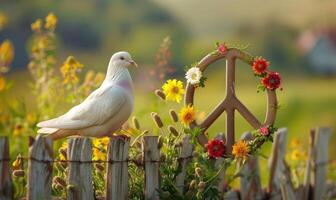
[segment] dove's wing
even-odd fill
[[[99,89],[95,91],[84,101],[80,104],[74,107],[65,114],[57,118],[39,123],[38,126],[43,127],[63,129],[80,129],[102,124],[112,117],[117,114],[125,103],[127,98],[125,91],[120,87],[115,85],[106,89]]]

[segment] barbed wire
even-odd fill
[[[15,160],[7,158],[0,159],[0,162],[13,162],[18,159],[21,160],[27,161],[31,160],[35,162],[48,163],[81,163],[85,164],[90,163],[108,163],[110,164],[128,162],[132,162],[136,164],[140,162],[142,163],[151,162],[155,163],[155,162],[159,163],[163,163],[166,161],[160,160],[139,160],[135,159],[115,160],[79,160],[55,159],[57,160],[49,159],[38,159],[34,157],[29,157],[21,156],[15,159]],[[178,157],[177,159],[173,159],[173,161],[177,161],[180,162],[184,160],[188,160],[193,158],[193,156],[188,156],[186,157]]]

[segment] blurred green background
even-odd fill
[[[241,0],[214,0],[210,1],[194,0],[155,0],[147,1],[125,0],[98,0],[94,1],[76,0],[69,1],[61,0],[50,1],[42,0],[1,0],[0,11],[8,16],[8,27],[0,33],[0,41],[9,38],[15,45],[15,59],[10,72],[7,77],[14,80],[13,96],[27,98],[32,94],[27,93],[29,75],[26,67],[28,62],[27,43],[32,35],[30,24],[38,18],[42,18],[52,11],[59,19],[56,32],[58,45],[59,67],[68,54],[73,55],[85,65],[84,72],[91,68],[104,73],[110,57],[115,51],[128,50],[141,67],[132,71],[136,85],[136,103],[134,115],[139,116],[142,126],[151,130],[152,124],[149,113],[155,110],[167,118],[167,110],[171,107],[179,108],[174,104],[158,102],[146,84],[150,69],[155,69],[155,55],[162,41],[166,36],[170,36],[172,43],[171,47],[172,57],[169,64],[176,68],[176,72],[167,77],[178,77],[183,80],[185,66],[199,60],[214,48],[214,42],[226,42],[233,44],[249,45],[248,51],[254,55],[261,55],[271,61],[271,69],[278,71],[282,74],[283,90],[278,92],[281,108],[278,113],[276,124],[279,127],[288,127],[290,137],[296,137],[307,143],[309,128],[320,126],[330,126],[335,128],[336,122],[336,11],[336,2],[331,0],[285,0],[281,1]],[[266,107],[265,95],[256,92],[257,80],[253,75],[249,66],[239,62],[236,78],[237,95],[247,107],[261,119],[263,119]],[[224,95],[225,81],[225,62],[220,62],[210,67],[206,74],[208,80],[205,88],[198,89],[195,102],[198,110],[208,113]],[[208,132],[213,135],[225,131],[225,115]],[[237,134],[252,129],[237,113]],[[336,137],[334,133],[331,140],[331,144],[336,144]],[[336,151],[335,145],[331,145],[331,151]],[[161,86],[161,82],[155,86]]]

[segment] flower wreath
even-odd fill
[[[250,155],[256,153],[263,143],[267,141],[273,141],[273,136],[277,128],[272,125],[264,126],[259,129],[252,132],[254,139],[248,142],[243,140],[236,142],[232,148],[232,159],[236,158],[240,160],[245,160]],[[274,90],[278,89],[282,90],[281,85],[281,77],[279,73],[274,71],[269,71],[270,62],[262,57],[258,56],[253,58],[251,69],[256,77],[260,78],[260,83],[257,87],[257,92],[268,90]],[[169,80],[162,86],[163,92],[157,91],[156,94],[162,98],[173,101],[180,102],[185,91],[183,88],[183,82],[173,79],[174,80]],[[205,87],[205,82],[207,78],[203,76],[202,71],[197,67],[198,63],[197,63],[185,68],[185,77],[188,83],[196,87]],[[222,157],[230,157],[230,155],[224,155],[225,149],[225,140],[216,138],[214,139],[210,139],[206,145],[207,152],[210,159]],[[180,121],[185,125],[192,123],[195,119],[196,111],[192,105],[187,105],[183,108],[182,108],[179,114]],[[225,43],[216,43],[217,49],[211,53],[215,55],[224,54],[231,48],[242,50],[246,49],[248,47],[236,46],[229,46]],[[197,136],[203,131],[199,128],[188,129],[186,128],[184,133],[191,135],[195,144]]]

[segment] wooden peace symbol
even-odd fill
[[[234,120],[235,110],[237,110],[254,129],[258,129],[263,126],[267,126],[273,124],[276,116],[277,100],[275,90],[266,89],[267,93],[267,108],[265,120],[262,124],[235,95],[235,64],[237,58],[243,61],[251,66],[253,62],[254,58],[238,49],[233,48],[224,53],[211,53],[204,57],[197,65],[203,73],[207,67],[218,60],[226,58],[226,87],[225,89],[226,95],[223,100],[219,103],[205,119],[204,121],[198,124],[195,121],[189,125],[192,128],[198,127],[202,129],[202,133],[198,136],[198,142],[203,146],[208,143],[208,138],[204,133],[217,119],[223,112],[226,112],[226,154],[231,154],[233,145],[235,142],[235,133]],[[186,87],[185,100],[185,105],[194,104],[194,99],[195,87],[188,83]]]

